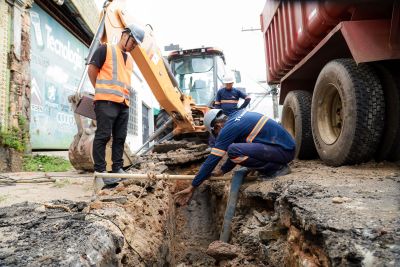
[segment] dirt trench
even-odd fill
[[[399,266],[400,260],[400,173],[398,165],[386,163],[381,164],[371,163],[350,167],[330,168],[317,161],[300,161],[292,163],[292,174],[274,180],[246,182],[242,187],[239,201],[233,223],[230,245],[216,243],[208,248],[211,243],[218,239],[230,184],[222,182],[207,182],[197,190],[190,204],[186,207],[175,207],[171,194],[186,187],[187,183],[172,183],[151,180],[144,183],[128,181],[111,190],[104,190],[90,203],[59,201],[46,205],[36,203],[23,203],[0,209],[0,266],[228,266]],[[198,170],[199,163],[179,168],[170,168],[169,173],[192,174]]]

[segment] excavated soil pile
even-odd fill
[[[169,168],[166,166],[175,166],[179,164],[188,164],[201,161],[207,157],[210,151],[209,145],[203,143],[197,144],[194,142],[189,142],[184,140],[178,141],[172,140],[174,141],[166,141],[160,144],[156,145],[153,152],[145,155],[141,155],[135,159],[134,164],[130,170],[133,172],[138,172],[151,169],[157,172],[164,172]]]
[[[386,163],[377,164],[372,162],[358,166],[351,166],[332,168],[315,161],[300,161],[293,163],[292,174],[267,182],[257,182],[244,185],[242,199],[237,211],[234,225],[232,243],[240,246],[248,261],[255,262],[260,266],[400,266],[400,173],[398,165]]]
[[[127,266],[151,265],[156,262],[162,265],[164,261],[169,263],[169,235],[167,231],[171,214],[169,206],[171,202],[169,187],[162,181],[149,181],[145,183],[135,183],[128,181],[111,190],[102,190],[94,202],[88,203],[58,202],[43,205],[28,203],[14,205],[0,210],[0,266],[117,266],[122,263]]]
[[[170,183],[152,180],[151,174],[146,182],[125,181],[114,189],[101,191],[92,203],[59,202],[48,205],[24,203],[1,209],[0,215],[0,266],[228,266],[400,266],[400,173],[398,165],[369,163],[360,166],[333,168],[328,167],[317,161],[299,161],[292,164],[292,174],[272,180],[247,182],[242,186],[240,198],[234,219],[230,244],[212,242],[218,239],[229,190],[229,183],[219,182],[207,182],[199,188],[188,206],[175,208],[171,194],[185,188],[190,182]],[[195,174],[199,165],[169,169],[172,174]]]

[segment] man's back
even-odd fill
[[[216,141],[215,147],[224,150],[232,143],[259,143],[282,146],[285,149],[294,149],[295,143],[293,139],[287,131],[283,127],[273,120],[259,113],[241,110],[231,114],[231,115],[221,131]]]

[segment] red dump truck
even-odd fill
[[[267,82],[280,86],[280,102],[283,106],[281,121],[283,125],[295,138],[297,145],[297,157],[301,159],[311,159],[318,156],[329,165],[336,166],[361,163],[374,158],[378,160],[400,160],[400,1],[395,0],[387,1],[320,1],[316,2],[304,1],[273,1],[267,0],[261,16],[261,26],[264,37],[267,69]]]

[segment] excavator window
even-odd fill
[[[174,72],[178,74],[204,73],[212,70],[213,66],[213,59],[212,55],[207,57],[185,57],[181,59],[174,61],[175,65]]]
[[[213,56],[201,56],[195,57],[185,57],[175,60],[173,66],[173,72],[180,88],[186,95],[190,95],[198,105],[207,105],[214,96],[213,76],[214,70],[214,63]]]

